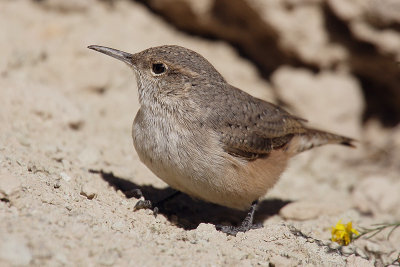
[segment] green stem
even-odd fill
[[[397,223],[385,224],[376,224],[373,226],[380,226],[378,227],[370,229],[368,228],[363,228],[363,231],[357,236],[353,239],[357,239],[361,237],[371,233],[374,232],[374,233],[367,237],[365,238],[369,239],[383,231],[385,229],[390,227],[394,227],[393,228],[389,233],[387,237],[387,239],[389,239],[394,230],[400,226],[400,222],[395,222]]]

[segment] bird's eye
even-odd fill
[[[152,66],[152,72],[157,75],[159,75],[165,73],[167,69],[166,65],[162,63],[154,63]]]

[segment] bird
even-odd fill
[[[227,234],[232,235],[261,227],[254,223],[254,215],[259,200],[278,180],[286,168],[290,158],[304,151],[326,144],[340,144],[345,146],[354,147],[354,139],[306,126],[306,120],[291,114],[279,106],[257,98],[228,83],[209,61],[195,51],[176,45],[167,45],[152,47],[137,53],[129,53],[103,46],[91,45],[88,48],[115,58],[127,64],[135,72],[140,107],[133,122],[132,129],[133,144],[141,161],[158,177],[174,189],[187,194],[191,197],[238,210],[249,210],[241,225],[235,226],[226,226],[216,225],[217,229]]]

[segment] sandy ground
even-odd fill
[[[339,220],[352,221],[355,228],[368,227],[377,223],[391,223],[400,220],[400,166],[400,128],[385,129],[373,121],[361,126],[362,99],[357,92],[357,85],[347,76],[341,85],[356,89],[342,92],[354,95],[352,103],[344,103],[348,94],[316,101],[299,93],[283,91],[279,95],[300,101],[295,109],[326,129],[354,136],[360,140],[356,149],[329,146],[313,150],[295,158],[275,188],[262,201],[255,220],[264,224],[264,228],[239,234],[233,238],[215,230],[215,223],[236,224],[244,217],[243,213],[181,196],[167,203],[155,218],[150,210],[132,211],[138,199],[134,189],[141,189],[145,198],[155,201],[169,194],[170,189],[140,162],[132,144],[130,129],[135,114],[139,107],[134,76],[126,66],[86,48],[89,44],[98,44],[133,52],[161,44],[179,44],[197,51],[210,60],[229,82],[262,99],[277,100],[269,84],[261,78],[252,64],[238,55],[228,44],[189,36],[177,31],[138,3],[118,1],[112,6],[95,1],[90,8],[58,9],[29,1],[4,1],[0,2],[0,176],[0,266],[112,266],[315,266],[379,266],[394,263],[400,252],[400,230],[394,231],[388,240],[388,229],[370,239],[360,238],[345,248],[330,241],[331,229]],[[310,76],[314,88],[330,79],[329,73],[318,76],[295,72],[287,78],[288,68],[274,75],[274,84],[293,79],[302,85],[302,76]],[[322,111],[332,105],[333,110],[338,105],[347,105],[349,119],[330,120],[338,112]]]

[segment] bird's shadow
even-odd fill
[[[158,213],[163,215],[173,223],[182,228],[188,230],[195,229],[201,223],[210,223],[216,225],[239,225],[246,215],[248,211],[240,211],[194,199],[185,194],[179,194],[179,195],[167,201],[158,207]],[[145,199],[155,203],[169,196],[175,191],[169,187],[161,189],[148,185],[139,185],[126,179],[115,176],[112,172],[105,172],[102,170],[90,170],[91,173],[96,173],[111,186],[116,190],[121,190],[127,198],[139,198],[142,194]],[[269,217],[278,214],[281,208],[291,202],[278,199],[265,199],[259,203],[255,217],[255,223],[261,223]]]

